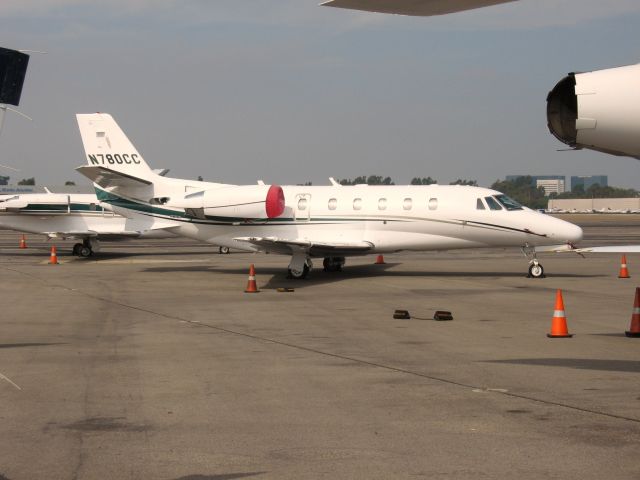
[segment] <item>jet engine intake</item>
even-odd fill
[[[547,121],[550,132],[562,142],[576,149],[585,148],[615,155],[640,158],[640,64],[582,73],[571,73],[556,84],[547,97]]]

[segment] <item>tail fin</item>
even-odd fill
[[[103,113],[94,114],[76,114],[83,144],[87,158],[88,166],[78,167],[78,171],[102,187],[132,187],[152,184],[156,175],[151,169],[115,121],[111,115]]]

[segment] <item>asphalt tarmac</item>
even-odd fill
[[[0,231],[0,479],[174,479],[193,480],[337,478],[354,479],[426,478],[640,479],[640,339],[627,338],[640,268],[640,255],[627,255],[631,279],[617,279],[621,258],[615,254],[560,254],[540,256],[548,278],[526,279],[527,261],[518,250],[499,249],[386,255],[386,265],[374,265],[375,257],[350,258],[343,273],[323,273],[320,265],[303,282],[285,279],[287,257],[238,253],[218,255],[217,248],[179,239],[105,244],[103,254],[89,260],[69,256],[70,242],[58,242],[60,265],[48,265],[50,244],[28,235],[28,249],[18,250],[19,234]],[[585,245],[640,242],[640,215],[566,218],[585,225]],[[557,288],[562,288],[571,339],[548,339]],[[250,264],[255,263],[259,294],[244,294]],[[454,320],[443,323],[431,320],[435,310],[451,310]],[[394,309],[407,309],[414,319],[392,319]]]

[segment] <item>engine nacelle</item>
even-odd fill
[[[231,186],[232,185],[203,191],[188,195],[183,200],[171,202],[172,206],[184,208],[188,215],[198,218],[205,218],[209,216],[248,219],[255,219],[276,218],[284,213],[285,205],[284,194],[282,188],[276,185],[267,186],[263,185]]]
[[[583,73],[571,73],[557,84],[547,96],[547,118],[549,130],[559,140],[574,148],[587,148],[615,155],[640,158],[640,64]]]

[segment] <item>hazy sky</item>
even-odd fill
[[[17,173],[6,171],[15,179],[35,176],[39,184],[62,184],[65,180],[84,181],[73,169],[85,162],[74,113],[111,112],[153,168],[171,168],[171,175],[232,183],[253,183],[258,179],[281,184],[308,182],[325,185],[329,176],[341,178],[373,174],[388,176],[403,184],[415,176],[432,176],[444,184],[462,176],[486,185],[508,174],[608,174],[612,185],[640,188],[640,161],[591,152],[557,152],[564,146],[547,132],[545,95],[566,74],[639,62],[640,1],[633,0],[527,0],[444,17],[412,18],[317,7],[317,0],[111,0],[107,2],[80,0],[1,0],[0,5],[0,47],[47,51],[46,55],[32,54],[20,110],[34,118],[33,123],[10,113],[0,139],[0,162],[22,169]]]

